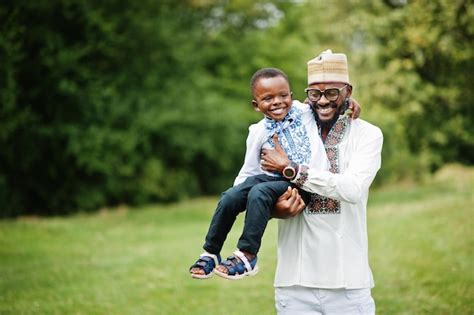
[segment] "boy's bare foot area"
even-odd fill
[[[228,269],[222,265],[218,265],[215,269],[216,269],[221,272],[227,274],[228,274]]]
[[[190,273],[196,275],[204,275],[205,273],[203,269],[204,268],[197,267],[193,267],[195,268],[191,268]]]

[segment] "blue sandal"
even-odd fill
[[[256,255],[250,262],[247,258],[241,251],[238,250],[233,253],[234,255],[227,258],[227,260],[222,262],[220,265],[225,267],[229,273],[224,273],[215,268],[214,273],[221,277],[231,280],[236,280],[241,279],[247,276],[253,276],[257,274],[259,270],[257,263],[257,259]]]
[[[221,262],[221,258],[220,255],[216,255],[208,253],[209,252],[205,252],[200,255],[200,257],[189,269],[190,275],[191,273],[192,278],[199,279],[207,279],[213,276],[213,272],[216,266]],[[190,271],[194,268],[197,267],[203,270],[205,274],[195,274]]]

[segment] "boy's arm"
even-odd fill
[[[246,142],[246,152],[243,165],[237,176],[234,181],[234,186],[235,186],[243,182],[248,177],[255,175],[261,174],[262,172],[260,165],[260,154],[262,143],[262,135],[264,131],[261,124],[254,124],[249,127],[249,133]]]

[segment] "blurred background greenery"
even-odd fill
[[[454,162],[472,165],[474,161],[473,77],[474,69],[474,7],[470,0],[375,0],[371,1],[331,0],[298,1],[266,0],[159,0],[127,1],[43,0],[37,1],[7,0],[0,3],[0,216],[6,217],[30,214],[62,214],[122,204],[137,205],[218,193],[231,184],[243,160],[248,125],[262,118],[250,106],[249,78],[259,67],[274,66],[288,73],[296,99],[303,100],[306,82],[306,62],[327,48],[347,54],[355,97],[363,106],[362,118],[380,126],[384,133],[383,166],[376,179],[376,185],[405,181],[420,181],[445,164]]]

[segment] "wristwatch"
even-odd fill
[[[296,177],[296,176],[298,169],[298,164],[294,163],[295,162],[290,161],[290,164],[283,169],[282,174],[284,178],[291,180]]]

